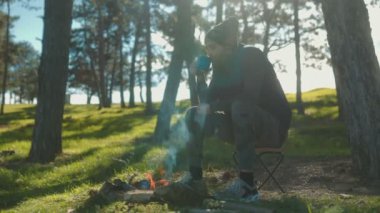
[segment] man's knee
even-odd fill
[[[193,106],[195,107],[191,107],[186,110],[185,115],[185,121],[186,125],[190,132],[194,131],[195,126],[196,124],[195,119],[195,115],[197,111],[197,108],[199,107]]]
[[[249,123],[251,119],[250,110],[248,106],[244,103],[240,101],[236,101],[232,103],[231,110],[231,116],[233,123],[238,124],[245,124]]]

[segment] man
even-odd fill
[[[234,142],[239,171],[239,177],[224,191],[216,195],[232,197],[248,201],[256,201],[258,197],[258,192],[254,182],[253,166],[255,162],[255,146],[271,146],[279,147],[285,141],[291,118],[291,113],[289,105],[271,64],[263,53],[257,48],[250,46],[244,46],[238,43],[238,21],[234,19],[229,19],[213,27],[207,34],[205,40],[206,52],[212,63],[213,72],[211,81],[206,91],[205,100],[201,102],[200,106],[191,108],[186,113],[187,124],[191,135],[188,145],[188,152],[190,177],[187,183],[191,186],[200,188],[204,186],[202,179],[202,146],[204,138],[216,133],[220,138]],[[198,70],[198,80],[202,79],[203,73]]]

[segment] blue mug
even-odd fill
[[[210,68],[211,63],[211,59],[207,56],[203,55],[197,57],[197,61],[196,66],[197,72],[208,71]]]

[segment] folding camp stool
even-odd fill
[[[258,187],[258,189],[262,188],[267,182],[271,178],[277,186],[281,191],[281,192],[285,193],[285,191],[275,177],[274,174],[283,161],[284,158],[283,149],[282,147],[278,148],[262,147],[257,147],[256,149],[256,153],[257,159],[260,163],[261,165],[267,173],[267,176],[263,181]],[[275,161],[274,165],[270,168],[265,162],[263,157],[268,156],[274,157]]]
[[[258,189],[262,188],[268,181],[270,179],[272,179],[277,186],[281,191],[283,193],[285,193],[285,191],[275,177],[274,174],[277,169],[283,161],[284,157],[283,151],[283,147],[278,148],[266,147],[256,147],[256,157],[257,161],[259,161],[261,166],[262,166],[267,174],[262,183],[259,184]],[[266,164],[264,160],[264,156],[268,156],[275,157],[275,161],[274,165],[270,168],[268,164]],[[236,150],[233,155],[233,156],[236,166],[238,163],[236,156]]]

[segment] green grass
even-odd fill
[[[143,105],[132,109],[121,109],[116,105],[109,109],[97,110],[97,106],[66,106],[64,115],[63,132],[63,154],[58,157],[55,162],[43,165],[39,164],[32,164],[25,161],[30,148],[33,128],[34,106],[28,105],[12,105],[5,108],[6,114],[0,117],[0,150],[15,150],[17,154],[0,158],[0,208],[7,212],[66,212],[70,209],[75,209],[80,212],[109,211],[123,212],[129,209],[123,202],[110,203],[95,197],[90,197],[88,191],[99,189],[103,182],[116,177],[125,178],[135,173],[143,174],[154,169],[164,161],[167,150],[152,143],[150,139],[155,127],[156,116],[145,115]],[[335,94],[333,90],[324,89],[311,91],[302,95],[306,108],[306,116],[299,116],[294,113],[292,125],[286,147],[286,155],[290,157],[341,156],[348,156],[350,153],[345,134],[345,129],[342,123],[338,119]],[[309,200],[305,198],[292,196],[264,203],[264,206],[275,206],[284,212],[304,212],[309,208],[316,212],[342,212],[359,209],[353,204],[361,199],[352,198],[355,202],[340,201],[336,198],[329,202],[323,199],[317,200]],[[206,140],[205,157],[206,167],[224,168],[232,166],[231,155],[233,148],[230,144],[221,143],[214,139]],[[133,211],[158,212],[176,209],[176,207],[158,204],[151,204],[146,206],[137,206]],[[185,151],[181,150],[178,155],[178,163],[175,167],[177,171],[186,169]],[[178,113],[183,113],[190,102],[181,100],[178,104]],[[368,213],[375,205],[376,199],[367,198],[363,201],[368,207]],[[294,106],[294,95],[287,96]],[[176,116],[173,120],[180,119]]]

